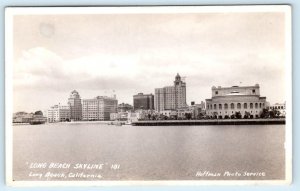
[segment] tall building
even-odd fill
[[[168,86],[161,88],[156,88],[155,91],[155,110],[157,111],[172,110],[176,110],[187,106],[186,101],[186,82],[182,81],[180,76],[177,72],[173,86]]]
[[[266,97],[260,97],[260,88],[258,84],[254,86],[242,86],[222,87],[220,86],[216,88],[214,85],[212,88],[212,99],[206,99],[206,114],[212,117],[217,118],[229,118],[237,112],[241,113],[241,118],[258,118],[263,110],[266,106]]]
[[[82,106],[81,99],[79,93],[75,90],[74,89],[71,93],[69,98],[68,99],[68,104],[70,111],[70,119],[75,121],[79,121],[82,120]]]
[[[115,96],[114,97],[100,96],[95,97],[97,98],[89,99],[83,99],[83,106],[82,110],[83,114],[83,120],[93,121],[97,121],[110,120],[110,114],[112,113],[116,113],[117,111],[118,102]]]
[[[49,109],[47,111],[47,120],[50,124],[52,122],[56,122],[69,121],[70,119],[70,110],[69,106],[58,105],[54,105]]]
[[[147,110],[154,110],[154,95],[152,94],[148,94],[138,93],[138,94],[133,96],[133,104],[134,110],[140,109]]]

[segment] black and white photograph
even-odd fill
[[[292,179],[292,110],[291,7],[287,5],[246,5],[242,6],[146,6],[124,7],[8,7],[5,11],[5,49],[6,183],[11,186],[62,185],[100,186],[105,185],[150,185],[253,184],[290,184]]]

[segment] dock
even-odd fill
[[[199,126],[208,125],[267,125],[280,124],[284,125],[285,123],[285,118],[277,118],[275,119],[219,119],[199,120],[161,120],[141,121],[137,121],[132,123],[133,126],[180,126],[195,125]]]

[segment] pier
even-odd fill
[[[198,125],[199,126],[204,125],[262,125],[281,124],[285,124],[285,118],[277,118],[275,119],[219,119],[199,120],[160,120],[154,121],[156,120],[150,121],[141,121],[133,122],[132,125],[135,126],[177,126]]]

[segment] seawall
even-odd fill
[[[220,119],[200,120],[167,120],[147,121],[141,121],[133,122],[132,125],[135,126],[174,126],[195,125],[258,125],[285,124],[285,120],[284,118],[280,118],[278,119]]]

